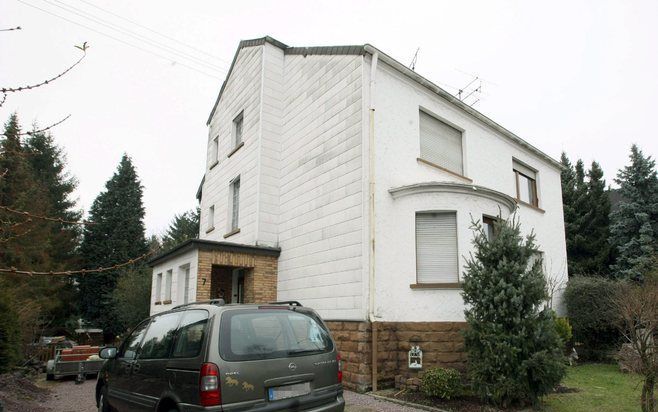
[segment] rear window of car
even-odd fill
[[[255,309],[253,310],[238,310],[225,312],[222,317],[220,329],[220,356],[226,361],[241,361],[290,357],[329,352],[333,350],[333,345],[328,332],[316,317],[305,313],[297,312],[286,309]]]

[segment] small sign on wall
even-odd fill
[[[422,358],[423,354],[422,351],[418,345],[412,346],[408,353],[408,365],[410,369],[422,369]]]

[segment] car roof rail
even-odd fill
[[[226,304],[224,299],[220,298],[218,299],[213,299],[209,300],[199,301],[192,302],[174,307],[173,310],[191,306],[196,305],[202,305],[206,304],[211,305],[223,306]]]
[[[299,302],[297,301],[277,301],[275,302],[270,302],[267,304],[277,304],[302,307],[304,306]]]

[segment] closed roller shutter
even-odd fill
[[[458,174],[463,175],[462,151],[462,132],[421,111],[420,114],[420,154],[421,158]]]
[[[416,247],[417,283],[458,283],[458,261],[456,215],[455,211],[438,213],[416,213]]]

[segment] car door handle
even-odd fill
[[[138,373],[140,371],[141,367],[141,365],[139,363],[135,362],[132,366],[132,372],[134,373]]]

